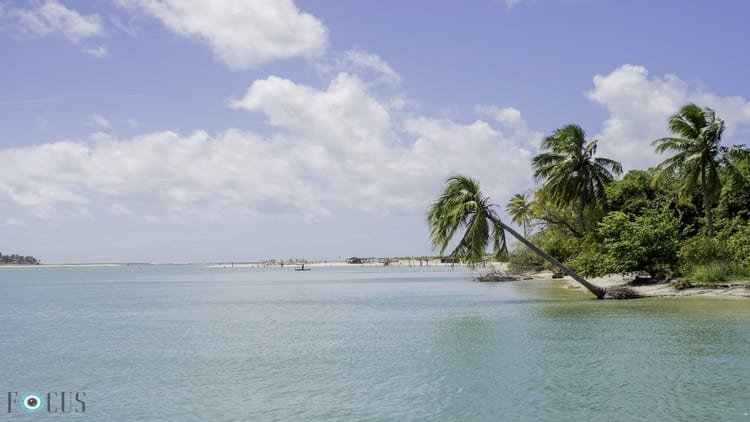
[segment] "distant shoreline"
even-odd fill
[[[406,259],[401,260],[395,260],[391,261],[387,264],[380,262],[350,263],[343,261],[305,262],[303,266],[312,268],[331,267],[382,267],[386,266],[411,267],[421,267],[437,266],[441,267],[460,266],[466,266],[466,264],[450,263],[445,263],[435,259],[430,260]],[[299,267],[304,263],[284,263],[283,265],[279,263],[213,263],[204,265],[211,268],[222,268],[226,267],[243,268],[274,268]]]
[[[607,276],[587,279],[592,283],[605,288],[617,286],[626,286],[645,298],[670,297],[705,297],[746,299],[750,298],[750,281],[736,282],[727,286],[700,286],[678,289],[668,282],[657,282],[652,284],[636,285],[630,285],[628,280],[624,275],[612,274]],[[61,264],[10,264],[0,265],[0,269],[27,268],[86,268],[103,267],[107,268],[170,265],[185,265],[200,266],[204,268],[232,268],[245,269],[249,268],[264,269],[298,268],[302,264],[258,263],[230,263],[95,263]],[[436,259],[432,260],[415,260],[403,259],[390,261],[387,266],[381,262],[351,263],[343,261],[329,261],[305,263],[306,268],[347,267],[353,268],[360,267],[385,267],[389,266],[400,267],[467,267],[467,264],[455,264],[442,262]],[[583,287],[570,277],[566,276],[558,280],[565,282],[561,285],[568,289],[583,290]],[[553,280],[551,271],[544,271],[527,275],[535,280]],[[487,266],[503,271],[507,271],[507,263],[492,263]]]
[[[185,262],[183,263],[69,263],[33,264],[6,264],[0,265],[0,269],[5,268],[42,268],[85,267],[122,267],[171,265],[176,266],[184,265],[197,266],[208,268],[292,268],[301,266],[304,263],[284,263],[283,265],[278,262],[274,263],[254,262]],[[329,267],[380,267],[387,266],[410,267],[426,267],[435,266],[442,267],[459,266],[463,267],[467,264],[457,263],[444,263],[437,259],[424,260],[414,259],[391,260],[387,265],[381,262],[350,263],[343,261],[327,261],[305,262],[303,266],[312,268]]]

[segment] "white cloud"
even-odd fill
[[[225,212],[229,214],[262,212],[267,209],[277,212],[307,212],[315,207],[306,205],[309,195],[295,178],[295,171],[285,159],[282,144],[264,141],[253,135],[235,130],[228,130],[212,138],[200,131],[184,137],[171,132],[153,133],[126,140],[102,139],[92,145],[82,142],[55,142],[32,147],[0,151],[3,175],[0,185],[0,202],[9,202],[24,209],[39,219],[55,219],[60,214],[97,200],[119,203],[126,207],[129,203],[155,204],[163,206],[168,213],[189,214],[198,209],[215,214]]]
[[[537,142],[526,138],[508,137],[481,119],[469,124],[460,124],[448,119],[420,117],[407,120],[405,127],[407,132],[418,137],[409,154],[401,159],[398,163],[411,171],[400,176],[405,182],[414,177],[413,189],[420,189],[427,194],[419,198],[422,206],[435,199],[446,177],[458,174],[464,174],[478,179],[482,182],[483,190],[492,197],[494,203],[503,204],[513,194],[527,189],[532,185],[530,163]]]
[[[83,50],[84,52],[91,55],[95,57],[100,57],[98,58],[106,57],[110,54],[106,45],[101,45],[97,47],[85,48]]]
[[[10,20],[14,29],[22,35],[28,37],[43,37],[53,34],[62,35],[75,44],[80,44],[87,39],[104,36],[104,28],[98,14],[83,15],[54,0],[49,0],[43,3],[37,3],[37,7],[30,9],[22,9],[16,8],[3,11],[0,16]],[[95,48],[84,48],[83,51],[99,57],[106,55],[106,45]]]
[[[108,129],[112,126],[109,121],[104,117],[96,113],[89,114],[87,124],[91,126]]]
[[[42,219],[53,219],[63,215],[57,212],[57,207],[61,204],[69,206],[66,215],[77,214],[81,206],[89,202],[87,198],[79,193],[81,181],[79,163],[85,163],[85,146],[66,141],[24,148],[0,150],[0,161],[4,172],[0,186],[0,203],[4,202],[14,204],[28,211],[32,216]]]
[[[208,43],[212,48],[216,57],[233,69],[244,69],[253,68],[270,61],[294,57],[312,57],[324,52],[327,42],[327,28],[315,17],[298,9],[292,0],[119,0],[120,4],[127,7],[139,9],[159,19],[168,29],[181,36],[198,38]]]
[[[481,119],[468,124],[425,116],[400,116],[372,96],[359,78],[341,73],[322,90],[273,76],[253,82],[244,97],[232,103],[233,107],[264,114],[278,133],[265,137],[232,128],[213,135],[200,131],[184,136],[171,132],[157,132],[122,140],[109,135],[98,136],[95,142],[55,142],[32,147],[0,150],[0,203],[11,203],[42,220],[81,214],[81,207],[95,209],[100,201],[113,214],[149,207],[147,215],[166,220],[183,217],[191,219],[216,219],[285,214],[308,219],[325,218],[341,206],[374,214],[421,214],[441,190],[444,179],[459,172],[481,179],[487,192],[499,203],[531,185],[529,163],[533,149],[531,140],[505,134]]]
[[[421,211],[438,191],[445,178],[456,173],[469,173],[485,179],[489,186],[498,178],[498,173],[507,174],[505,186],[496,185],[490,190],[505,196],[509,190],[520,189],[529,182],[529,171],[519,172],[519,168],[528,167],[530,153],[524,140],[519,146],[486,123],[479,121],[466,125],[447,120],[424,117],[407,118],[403,123],[404,135],[398,133],[399,126],[384,104],[370,96],[361,80],[349,74],[339,74],[324,92],[275,77],[255,82],[242,100],[234,102],[233,106],[262,112],[268,116],[270,124],[284,129],[290,139],[298,141],[300,166],[310,172],[315,179],[325,181],[325,191],[333,192],[336,201],[352,203],[372,213],[415,212]]]
[[[360,68],[369,69],[381,75],[381,78],[390,83],[395,85],[401,83],[401,76],[386,62],[377,55],[361,50],[348,50],[344,56],[346,61],[356,68]]]
[[[514,139],[520,139],[525,140],[526,145],[533,146],[532,149],[535,149],[543,137],[542,133],[529,130],[526,123],[518,109],[513,107],[509,107],[501,108],[495,105],[478,105],[473,109],[477,114],[489,117],[509,130]]]
[[[622,65],[607,75],[596,75],[593,80],[595,88],[585,94],[589,99],[606,107],[610,115],[604,123],[602,132],[595,136],[600,139],[599,150],[602,155],[618,160],[627,168],[643,168],[657,164],[664,158],[655,153],[650,143],[655,139],[669,135],[667,119],[684,105],[691,102],[715,109],[718,115],[726,121],[727,127],[724,138],[726,144],[745,140],[732,138],[742,126],[750,123],[750,102],[740,97],[725,97],[707,91],[701,87],[693,87],[672,73],[664,76],[650,76],[644,66]]]
[[[121,20],[117,15],[109,14],[109,19],[113,26],[124,33],[132,37],[138,36],[140,32],[140,29],[130,22],[126,23]]]
[[[398,86],[402,80],[401,76],[384,60],[376,54],[359,49],[355,49],[342,52],[333,51],[317,59],[311,63],[323,78],[330,78],[335,76],[340,73],[344,73],[356,75],[362,79],[368,81],[368,85],[372,85],[376,83],[384,83],[392,87]]]
[[[347,50],[337,61],[337,70],[342,70],[350,72],[370,72],[377,79],[392,85],[398,85],[401,81],[401,76],[386,62],[382,58],[376,54],[361,50]]]
[[[516,127],[521,126],[525,127],[525,123],[521,116],[521,112],[517,109],[513,107],[501,108],[494,105],[477,105],[475,108],[475,112],[488,116],[499,122],[507,125]]]

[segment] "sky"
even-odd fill
[[[444,1],[340,0],[36,0],[25,2],[0,0],[0,253],[33,255],[48,263],[101,262],[222,262],[296,258],[334,260],[355,256],[416,256],[432,254],[425,217],[427,206],[439,196],[446,177],[461,173],[478,179],[484,192],[503,208],[513,194],[535,189],[530,163],[543,137],[568,123],[580,124],[599,145],[598,155],[621,161],[626,170],[654,166],[666,157],[655,154],[649,142],[668,134],[666,119],[688,102],[712,108],[726,121],[725,144],[745,144],[750,137],[750,85],[747,80],[750,3],[736,1],[500,0]]]

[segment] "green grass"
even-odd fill
[[[708,264],[695,266],[689,277],[690,280],[706,283],[720,283],[730,281],[743,281],[750,280],[750,266],[746,266],[738,263],[726,263],[718,262]]]

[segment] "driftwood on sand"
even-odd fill
[[[512,275],[506,271],[493,268],[487,271],[480,272],[475,274],[474,280],[482,282],[502,282],[524,280],[528,280],[533,279],[533,277],[521,275]]]

